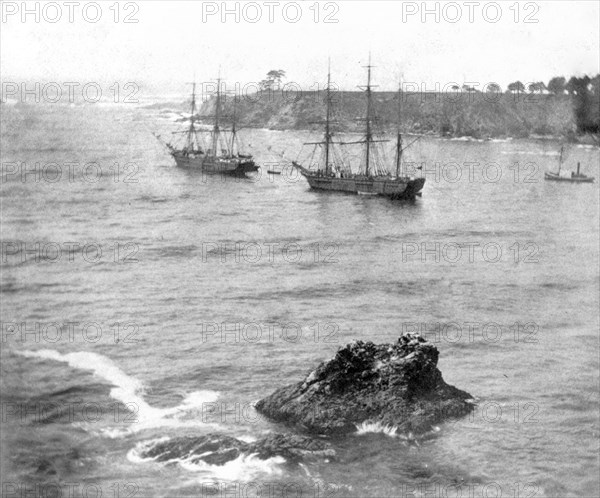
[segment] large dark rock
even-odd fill
[[[246,456],[253,455],[264,460],[277,456],[284,457],[288,463],[298,463],[304,460],[314,458],[331,458],[335,456],[335,452],[328,443],[303,436],[284,434],[272,434],[251,443],[242,441],[230,436],[215,433],[199,436],[187,436],[153,442],[140,451],[140,456],[145,459],[151,458],[158,462],[169,462],[186,461],[192,463],[203,462],[212,465],[222,465],[237,458],[242,455]]]
[[[257,403],[256,409],[272,419],[301,427],[311,432],[327,434],[353,432],[362,422],[376,422],[397,427],[401,431],[423,432],[446,418],[464,415],[473,409],[470,399],[471,395],[445,383],[437,366],[439,353],[436,347],[417,334],[404,334],[393,344],[376,345],[371,342],[359,341],[339,349],[334,358],[321,364],[301,382],[281,388]]]

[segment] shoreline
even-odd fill
[[[529,136],[513,136],[505,135],[489,136],[482,138],[469,135],[447,135],[431,132],[420,133],[415,131],[402,131],[403,136],[417,137],[418,136],[450,141],[480,142],[517,141],[547,141],[564,142],[572,144],[587,145],[591,145],[600,148],[600,137],[592,134],[560,135],[547,135],[533,134]],[[313,128],[275,126],[269,127],[261,126],[243,125],[239,130],[247,129],[258,130],[282,132],[307,132],[320,133],[320,131]],[[199,123],[204,126],[212,126],[209,116],[200,116]],[[361,135],[363,132],[356,130],[345,130],[337,132],[338,134],[357,135]],[[385,130],[385,134],[396,134],[396,129]]]

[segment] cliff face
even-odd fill
[[[468,93],[404,93],[402,101],[402,131],[445,136],[471,136],[475,138],[500,137],[526,137],[533,135],[574,136],[577,130],[574,100],[570,95],[488,94],[478,92]],[[324,119],[324,92],[309,92],[299,93],[275,91],[266,91],[245,96],[238,100],[236,113],[240,126],[277,129],[315,129],[314,122]],[[334,101],[334,118],[338,123],[333,127],[338,131],[359,131],[365,125],[356,119],[364,116],[366,106],[364,92],[336,92],[332,97]],[[397,94],[390,92],[373,93],[373,110],[382,129],[395,129],[398,109]],[[215,99],[210,99],[204,103],[200,110],[201,116],[213,115]],[[223,103],[223,116],[233,116],[232,100],[230,96]]]

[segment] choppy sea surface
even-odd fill
[[[543,172],[557,169],[558,141],[508,140],[477,141],[424,138],[408,150],[405,160],[424,162],[427,180],[422,197],[408,204],[380,198],[314,192],[288,168],[279,176],[266,175],[267,164],[307,155],[301,144],[315,136],[309,132],[242,130],[242,142],[263,166],[261,173],[238,181],[178,169],[150,133],[177,131],[176,108],[137,105],[2,105],[2,494],[30,492],[37,495],[110,496],[508,496],[512,497],[599,496],[599,182],[582,185],[544,181]],[[416,436],[378,427],[331,442],[338,457],[295,465],[278,458],[263,461],[247,454],[223,467],[194,464],[184,458],[165,464],[140,457],[140,449],[156,440],[217,432],[250,441],[286,429],[256,414],[252,403],[279,387],[298,380],[342,346],[354,340],[394,342],[403,330],[419,330],[441,350],[439,366],[446,381],[472,394],[478,403],[473,415],[441,424],[430,434]],[[598,177],[599,149],[591,146],[569,145],[564,166]]]

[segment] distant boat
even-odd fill
[[[247,173],[258,171],[259,167],[255,163],[252,156],[240,153],[237,138],[235,107],[236,102],[234,97],[234,111],[233,122],[229,138],[220,126],[221,110],[220,79],[218,79],[214,123],[211,131],[209,143],[205,145],[202,134],[208,131],[196,128],[196,108],[195,83],[193,83],[191,110],[189,121],[189,126],[186,130],[174,133],[185,134],[185,143],[181,147],[168,142],[163,142],[159,135],[155,135],[167,149],[175,161],[177,166],[182,168],[202,170],[207,173],[238,176],[243,176]]]
[[[545,172],[545,179],[547,180],[576,183],[590,183],[594,182],[594,177],[590,177],[580,173],[580,162],[577,163],[577,172],[567,171],[561,171],[563,159],[564,145],[560,152],[558,172]]]
[[[279,163],[271,163],[267,170],[267,174],[275,175],[279,175],[282,174],[282,169]],[[269,146],[267,150],[271,151],[271,146]],[[283,157],[284,153],[281,153],[282,158]]]
[[[402,148],[402,138],[398,127],[396,150],[395,175],[390,172],[386,164],[381,161],[383,155],[377,151],[376,146],[378,142],[383,142],[387,140],[374,140],[372,126],[373,118],[371,110],[371,66],[369,60],[367,85],[365,89],[367,98],[366,121],[366,132],[363,139],[355,142],[334,142],[331,127],[331,110],[330,71],[328,71],[328,81],[326,89],[326,108],[325,131],[323,140],[319,142],[308,143],[304,145],[315,145],[315,152],[319,147],[323,151],[322,162],[318,163],[316,170],[304,166],[293,160],[292,164],[307,180],[311,188],[321,190],[346,192],[355,194],[384,196],[394,199],[413,199],[420,194],[425,182],[425,178],[413,178],[403,173],[401,159],[402,153],[406,147]],[[364,163],[357,173],[353,172],[351,166],[343,160],[343,154],[337,154],[333,147],[337,145],[349,145],[352,144],[364,144],[366,150]]]
[[[281,162],[274,162],[270,163],[267,170],[267,174],[276,175],[280,175],[283,173],[283,169],[284,167]],[[280,152],[282,153],[276,154],[283,159],[285,156],[285,151]],[[272,147],[273,146],[268,146],[266,150],[272,153],[270,154],[273,154]]]

